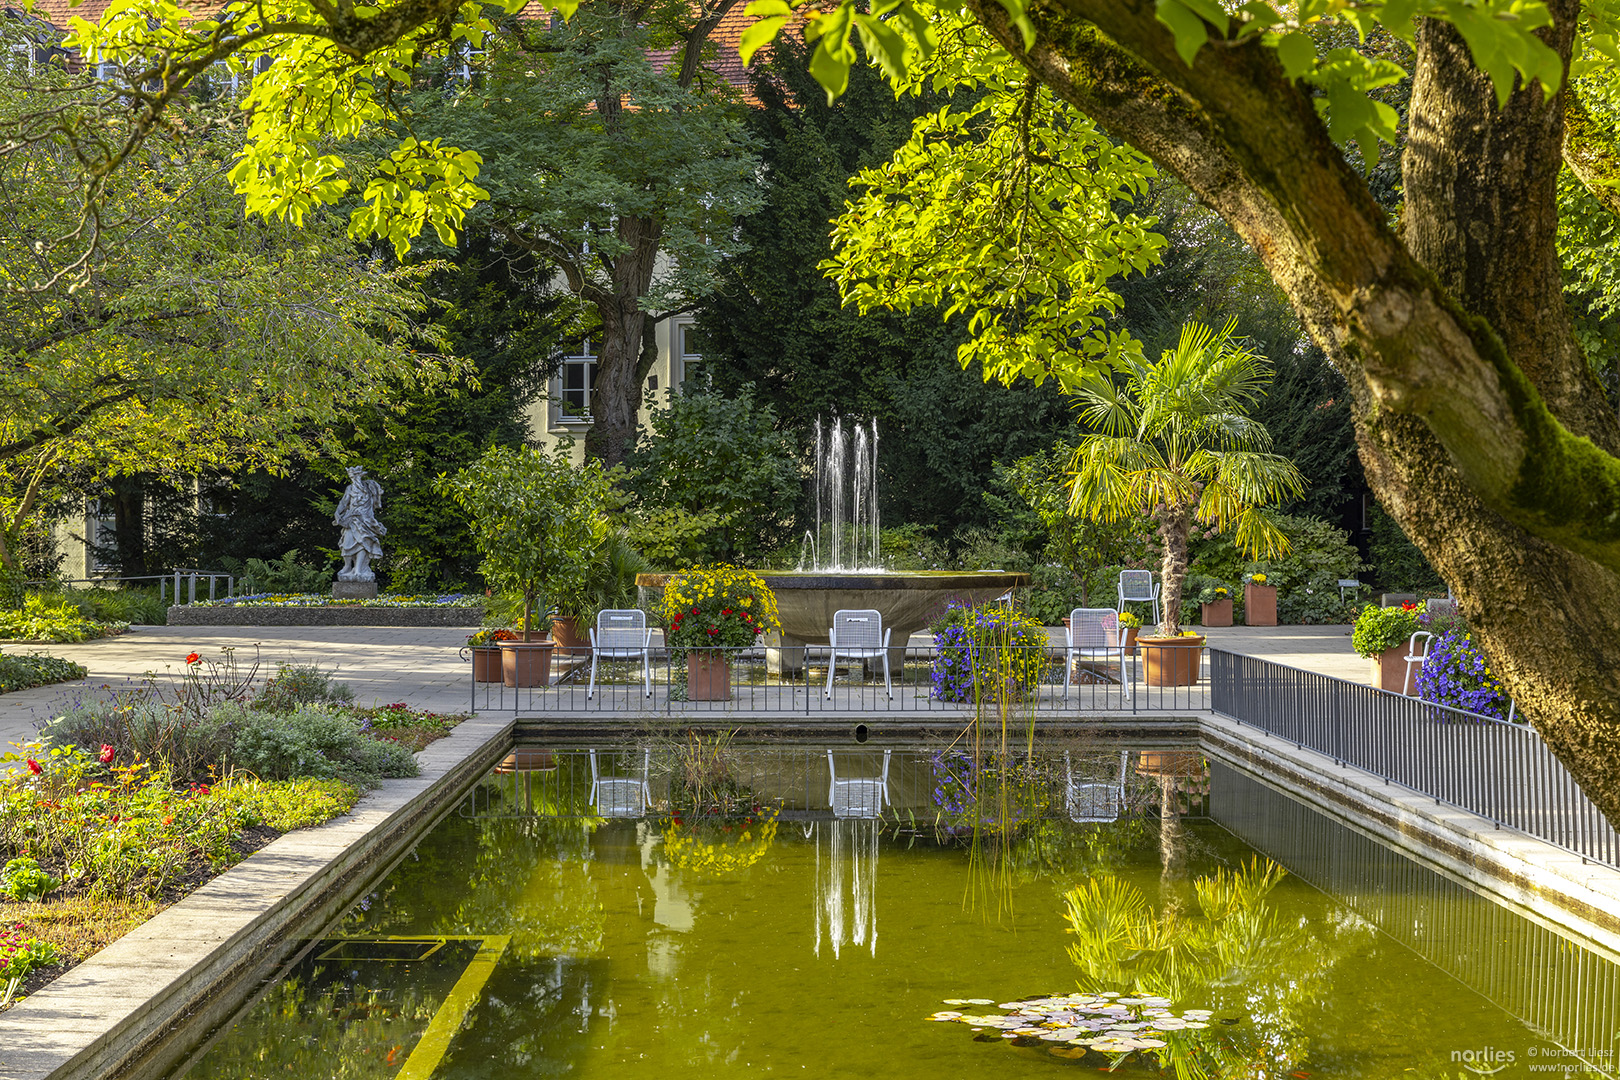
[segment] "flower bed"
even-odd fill
[[[291,594],[275,593],[261,593],[207,601],[199,601],[187,607],[206,608],[235,607],[371,607],[382,608],[481,607],[486,599],[482,595],[461,593],[436,595],[406,594],[386,594],[367,599],[337,599],[328,594],[310,593]]]
[[[41,654],[0,655],[0,694],[47,685],[82,679],[87,676],[87,670],[84,666],[68,660]]]

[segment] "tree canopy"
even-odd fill
[[[797,13],[807,19],[811,71],[834,94],[845,86],[856,39],[896,78],[937,53],[960,65],[935,79],[982,81],[970,66],[1005,63],[1183,182],[1253,247],[1350,389],[1362,464],[1382,503],[1454,587],[1486,653],[1555,752],[1612,821],[1620,822],[1620,646],[1612,627],[1620,602],[1620,421],[1607,406],[1573,329],[1558,252],[1558,177],[1563,164],[1611,214],[1620,203],[1611,182],[1620,155],[1601,120],[1617,99],[1620,9],[1606,0],[1435,0],[1356,4],[1311,0],[1285,7],[1257,0],[1232,9],[1216,0],[966,0],[963,11],[904,0],[793,7],[787,0],[753,0],[748,50],[762,45]],[[450,0],[396,0],[362,8],[296,0],[230,3],[215,20],[193,20],[172,0],[114,9],[99,28],[76,24],[78,47],[128,66],[124,85],[107,93],[107,115],[128,114],[123,139],[97,128],[68,132],[47,111],[17,130],[76,139],[88,162],[90,205],[187,84],[216,60],[269,49],[282,59],[253,84],[251,140],[236,176],[253,206],[294,217],[338,196],[343,167],[322,140],[351,133],[387,112],[388,88],[404,83],[423,52],[483,41],[483,9]],[[354,225],[398,238],[429,224],[451,228],[479,193],[470,156],[452,147],[407,138],[372,178]],[[1400,138],[1398,109],[1377,95],[1411,75],[1398,228],[1369,186],[1365,167]],[[1410,72],[1389,56],[1342,42],[1341,26],[1361,38],[1381,30],[1411,46]],[[982,30],[1007,54],[943,48]],[[1095,361],[1082,347],[1054,365],[1054,374]]]

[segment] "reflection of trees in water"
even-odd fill
[[[1100,875],[1066,893],[1066,917],[1075,936],[1068,950],[1086,991],[1160,995],[1183,1007],[1214,1008],[1219,1021],[1206,1036],[1173,1038],[1163,1052],[1179,1077],[1273,1077],[1305,1059],[1310,1045],[1306,1023],[1327,989],[1327,975],[1342,954],[1300,923],[1285,923],[1266,900],[1285,873],[1275,863],[1257,861],[1238,871],[1221,870],[1194,880],[1191,907],[1173,899],[1155,912],[1138,889],[1112,875]]]
[[[478,944],[448,949],[437,962],[399,963],[304,959],[287,978],[271,987],[185,1075],[186,1080],[260,1080],[265,1076],[318,1077],[339,1080],[382,1080],[396,1075]]]

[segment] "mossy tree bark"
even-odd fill
[[[1322,124],[1306,91],[1287,80],[1259,37],[1213,43],[1184,65],[1151,0],[1048,0],[1032,9],[1038,40],[1028,51],[995,0],[968,0],[981,22],[1045,84],[1182,180],[1250,242],[1352,388],[1359,446],[1370,484],[1386,507],[1453,587],[1489,659],[1548,743],[1611,822],[1620,823],[1620,492],[1620,432],[1576,345],[1559,287],[1554,183],[1564,136],[1564,101],[1533,88],[1517,90],[1502,109],[1451,28],[1427,24],[1420,33],[1404,170],[1407,201],[1398,235]],[[1567,59],[1577,3],[1553,0],[1548,42]]]

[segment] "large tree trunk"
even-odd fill
[[[642,366],[643,340],[649,325],[648,314],[639,306],[652,282],[662,230],[659,221],[626,216],[618,224],[619,238],[631,246],[629,251],[612,262],[612,294],[593,297],[603,324],[603,338],[592,399],[592,426],[587,435],[585,446],[587,455],[601,460],[606,468],[622,462],[635,441],[645,376]]]
[[[1490,661],[1558,756],[1611,821],[1620,824],[1620,522],[1620,434],[1572,341],[1551,247],[1561,126],[1558,106],[1535,89],[1519,90],[1501,111],[1448,27],[1426,26],[1420,39],[1406,167],[1405,244],[1327,134],[1306,91],[1288,81],[1258,36],[1201,50],[1189,69],[1149,0],[1051,0],[1032,9],[1038,40],[1028,52],[998,3],[968,0],[980,22],[1054,91],[1178,176],[1251,243],[1351,387],[1361,455],[1374,492],[1454,588]],[[1567,58],[1575,3],[1558,0],[1550,5],[1559,27],[1547,40]]]

